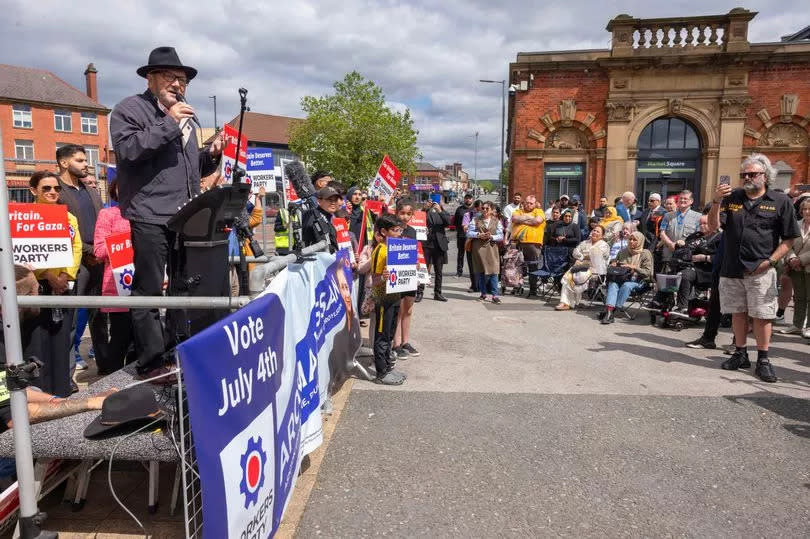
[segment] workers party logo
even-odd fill
[[[397,272],[395,269],[390,271],[390,276],[389,278],[391,286],[395,286],[397,282]]]
[[[255,505],[258,501],[258,495],[260,488],[264,485],[265,467],[267,460],[267,456],[262,447],[262,439],[260,436],[256,438],[249,438],[246,451],[241,457],[240,464],[242,471],[242,479],[240,483],[240,491],[244,496],[244,506],[246,510],[251,504]]]
[[[74,227],[70,224],[68,225],[69,231],[69,235],[71,240],[73,240],[75,236],[75,231]]]
[[[226,181],[230,181],[231,180],[232,170],[232,164],[230,161],[226,161],[224,168],[224,173]]]
[[[134,271],[130,268],[125,268],[121,273],[119,280],[121,287],[125,290],[131,290],[134,277]]]

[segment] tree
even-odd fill
[[[388,154],[396,166],[405,174],[415,171],[415,161],[421,157],[416,146],[418,131],[413,128],[413,121],[408,110],[403,113],[395,112],[388,108],[381,88],[353,70],[343,80],[334,83],[334,94],[321,97],[306,96],[301,100],[301,107],[308,117],[291,129],[289,146],[291,150],[299,155],[312,170],[327,170],[337,179],[347,185],[366,185],[375,175],[384,155]]]
[[[508,158],[503,165],[503,169],[500,174],[500,181],[501,185],[507,185],[509,177],[509,170],[510,162]]]
[[[482,180],[478,182],[478,186],[486,192],[488,193],[494,190],[494,183],[490,180]]]

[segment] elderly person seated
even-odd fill
[[[710,288],[712,281],[713,257],[717,250],[720,238],[719,231],[709,232],[708,221],[708,216],[702,215],[699,222],[699,230],[685,238],[684,246],[675,250],[673,256],[684,269],[680,269],[681,283],[677,298],[678,310],[686,311],[689,303],[696,295],[695,288],[699,287]]]
[[[631,234],[636,231],[637,227],[633,222],[626,222],[622,227],[618,235],[614,236],[613,241],[609,242],[611,246],[609,260],[614,261],[620,252],[628,247]]]
[[[614,312],[616,308],[621,309],[633,291],[640,287],[646,281],[650,281],[653,274],[653,265],[652,254],[644,248],[645,237],[641,232],[634,232],[629,236],[628,247],[620,252],[608,271],[608,286],[604,312],[600,313],[599,318],[602,324],[609,324],[614,322]]]
[[[598,223],[604,228],[604,240],[608,243],[612,243],[619,234],[623,226],[624,222],[618,215],[615,207],[606,207],[604,216]]]
[[[568,248],[570,253],[581,241],[581,232],[577,223],[573,221],[574,211],[568,208],[562,211],[560,220],[555,223],[549,235],[549,242],[545,245],[559,246]]]
[[[605,273],[607,266],[609,251],[609,245],[603,240],[604,230],[601,226],[596,226],[591,232],[589,239],[580,243],[573,251],[574,264],[563,276],[560,302],[554,309],[560,311],[569,310],[580,302],[583,292],[587,289],[590,278],[594,275],[601,275]]]

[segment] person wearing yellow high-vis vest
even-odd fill
[[[289,223],[289,213],[287,208],[280,207],[276,216],[274,224],[274,240],[275,250],[277,255],[288,255],[290,246],[289,243],[289,233],[288,229]]]

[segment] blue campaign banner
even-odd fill
[[[276,190],[274,169],[273,148],[256,147],[248,148],[247,155],[246,169],[248,181],[251,185],[251,192],[257,193],[260,187],[264,187],[267,192],[273,192]]]
[[[416,290],[418,285],[417,263],[418,259],[417,240],[408,238],[393,238],[389,237],[387,240],[387,269],[389,273],[389,277],[386,289],[387,293],[395,293]]]
[[[203,498],[203,538],[269,537],[276,529],[275,512],[277,457],[275,399],[281,385],[281,373],[285,363],[285,309],[281,300],[276,294],[266,294],[184,342],[177,347],[186,392]]]

